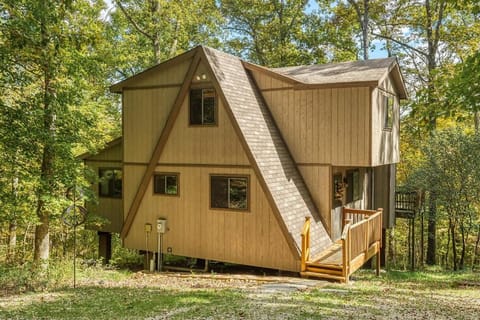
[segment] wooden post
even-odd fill
[[[381,257],[381,251],[378,251],[376,255],[376,276],[380,276]]]
[[[111,246],[111,233],[107,232],[98,231],[99,251],[99,257],[104,259],[102,260],[103,264],[108,264],[111,258],[112,253]]]

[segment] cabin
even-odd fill
[[[252,64],[232,55],[204,46],[200,46],[111,86],[111,91],[122,95],[123,136],[112,142],[98,154],[84,156],[85,163],[99,173],[99,183],[94,185],[99,203],[87,205],[89,212],[105,218],[105,225],[98,227],[101,248],[108,249],[109,234],[119,232],[125,247],[151,253],[168,254],[297,272],[303,276],[348,281],[349,275],[375,255],[379,266],[383,231],[393,225],[395,210],[395,165],[399,160],[399,101],[407,96],[398,62],[393,58],[272,69]]]

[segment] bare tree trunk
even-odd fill
[[[49,234],[49,218],[48,214],[44,213],[43,206],[43,201],[39,200],[39,202],[37,210],[37,214],[40,214],[39,219],[39,223],[35,229],[35,237],[34,260],[35,262],[39,262],[45,265],[49,258],[49,241],[50,243]]]
[[[396,266],[395,238],[395,227],[392,227],[390,230],[388,245],[388,254],[389,260],[392,266]]]
[[[472,271],[475,271],[475,268],[478,263],[479,265],[480,243],[480,224],[478,227],[477,237],[475,245],[474,253],[472,261]]]
[[[480,111],[476,111],[474,114],[474,118],[475,130],[476,133],[480,133]]]
[[[468,233],[466,233],[465,228],[462,221],[460,225],[461,236],[462,244],[462,248],[460,256],[459,267],[460,270],[463,270],[465,265],[466,246],[466,242],[468,238]]]
[[[429,201],[428,227],[427,251],[426,264],[429,265],[436,265],[436,210],[437,212],[436,205],[436,196],[434,192],[430,192]]]
[[[7,261],[11,262],[15,261],[17,242],[17,235],[16,228],[17,230],[17,225],[15,220],[14,220],[9,223],[9,241],[7,253]]]
[[[362,35],[363,45],[362,43],[363,50],[364,60],[368,60],[369,58],[369,38],[368,33],[369,13],[369,0],[364,0],[364,9],[362,23]]]
[[[453,264],[453,270],[456,271],[458,270],[457,259],[456,239],[455,234],[455,225],[451,218],[449,220],[450,225],[450,229],[452,242],[452,246]]]

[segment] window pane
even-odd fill
[[[154,175],[154,193],[159,194],[165,194],[165,176],[163,175]]]
[[[228,178],[225,177],[211,176],[211,208],[228,208]]]
[[[210,89],[206,89],[204,90],[203,91],[203,124],[215,124],[215,94],[214,90]]]
[[[229,208],[236,209],[247,209],[247,178],[230,178],[230,187],[229,191],[230,195],[230,201]]]
[[[174,195],[178,194],[177,193],[177,176],[165,176],[165,194]]]
[[[122,170],[118,169],[99,169],[99,196],[106,197],[122,198]]]
[[[195,125],[203,124],[202,123],[202,89],[196,89],[190,91],[190,124]]]
[[[120,170],[113,170],[113,177],[114,177],[112,185],[112,197],[116,197],[120,198],[122,195],[122,171]]]
[[[112,170],[101,170],[103,169],[99,170],[99,179],[100,177],[99,186],[99,195],[102,196],[109,196],[110,194],[110,182],[112,178],[113,180],[113,174]]]
[[[385,109],[385,119],[384,128],[389,129],[391,129],[393,124],[393,109],[394,101],[393,97],[387,96],[386,95],[384,99]]]
[[[362,197],[360,195],[361,191],[359,190],[361,190],[360,186],[361,186],[360,182],[360,178],[359,171],[357,170],[353,172],[353,200],[358,200]]]

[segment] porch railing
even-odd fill
[[[371,210],[364,210],[354,209],[343,207],[343,230],[341,238],[337,242],[336,246],[341,245],[341,260],[342,272],[341,281],[348,282],[349,276],[359,268],[374,255],[377,255],[377,274],[379,274],[380,268],[380,255],[378,254],[382,245],[382,221],[383,209]],[[322,267],[322,259],[315,261],[310,261],[310,218],[307,217],[304,224],[301,235],[302,242],[301,255],[301,272],[316,270]],[[309,270],[309,265],[312,266]]]

